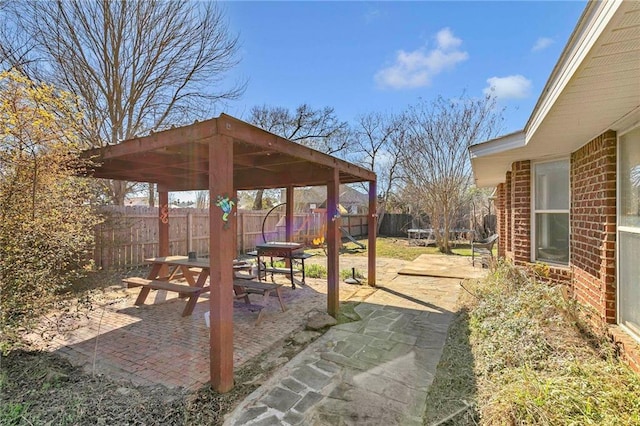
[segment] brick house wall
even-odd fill
[[[571,195],[570,218],[570,266],[549,266],[551,280],[569,285],[569,292],[583,307],[587,318],[596,326],[609,325],[608,332],[617,343],[623,357],[634,370],[640,372],[640,345],[630,336],[615,325],[616,319],[616,200],[617,136],[614,131],[607,131],[570,154],[570,189]],[[512,170],[507,172],[505,182],[498,187],[497,212],[500,238],[505,244],[504,252],[499,251],[499,255],[511,259],[516,265],[531,266],[531,189],[532,169],[530,160],[512,163]]]
[[[497,227],[497,233],[502,236],[507,236],[506,209],[506,191],[505,184],[501,182],[496,189],[496,198],[495,203]],[[502,240],[498,239],[498,257],[506,257],[506,252],[505,248],[506,244],[506,239]]]
[[[571,233],[570,246],[571,260],[570,264],[573,276],[572,288],[574,297],[582,304],[591,307],[597,314],[597,320],[608,323],[616,323],[616,276],[615,265],[616,215],[616,132],[607,131],[582,147],[571,155],[570,181],[571,185],[571,202],[570,221]]]
[[[511,238],[512,244],[513,260],[516,265],[520,265],[530,263],[531,255],[531,162],[527,160],[513,163],[511,174],[511,183],[512,187],[511,196],[511,210],[512,234]]]
[[[512,216],[512,200],[511,195],[512,191],[511,180],[511,171],[506,173],[505,188],[505,220],[507,233],[504,236],[505,248],[506,252],[505,255],[512,259],[513,243],[513,238],[512,231],[513,227]]]

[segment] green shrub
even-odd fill
[[[340,273],[340,277],[343,282],[345,280],[353,277],[353,271],[350,269],[347,270],[341,270]],[[355,278],[359,280],[362,283],[366,283],[366,278],[363,274],[363,273],[356,269],[355,272]]]
[[[49,86],[36,83],[15,72],[0,73],[0,105],[0,253],[0,347],[5,351],[18,341],[20,329],[29,329],[33,321],[57,303],[84,271],[84,267],[89,263],[93,240],[93,226],[98,222],[90,204],[91,192],[88,181],[75,176],[80,163],[78,157],[79,147],[77,138],[79,115],[72,97]]]
[[[311,278],[326,278],[327,276],[327,270],[325,266],[317,264],[306,264],[305,267],[305,276]]]

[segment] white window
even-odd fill
[[[535,261],[562,264],[568,264],[569,256],[569,208],[570,204],[569,183],[569,160],[564,160],[534,164],[533,191],[534,195],[533,210],[534,230],[533,235],[533,256]]]
[[[618,203],[618,237],[617,241],[618,255],[618,322],[640,341],[640,262],[638,262],[638,253],[640,253],[640,128],[637,128],[619,137],[618,166],[618,188],[619,194]]]

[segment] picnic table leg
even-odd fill
[[[290,280],[291,278],[292,289],[295,289],[294,275],[293,268],[293,261],[289,257]]]
[[[250,304],[250,300],[247,292],[240,286],[235,286],[236,285],[233,286],[235,295],[237,299],[242,298],[243,298],[246,304]]]
[[[150,288],[146,286],[142,286],[139,294],[135,302],[135,306],[139,306],[143,305],[150,291]]]
[[[280,290],[280,287],[278,287],[274,290],[276,291],[276,295],[279,301],[281,308],[282,312],[286,312],[286,308],[283,301]]]
[[[194,293],[190,296],[188,301],[183,311],[182,315],[183,317],[190,316],[192,313],[197,303],[199,297],[200,291]]]
[[[196,280],[194,279],[192,271],[190,270],[188,266],[185,266],[181,265],[180,268],[183,275],[190,286],[196,286]]]
[[[151,268],[151,269],[148,274],[147,279],[153,280],[157,279],[158,276],[160,272],[162,266],[163,265],[158,263],[154,263]]]
[[[257,260],[258,276],[258,280],[261,281],[262,281],[262,268],[261,257],[258,251],[257,253]],[[266,279],[266,264],[265,266],[265,281]]]
[[[182,273],[189,285],[193,287],[197,285],[196,281],[193,277],[192,273],[187,266],[180,266],[180,269]],[[179,293],[179,298],[185,298],[190,295],[189,294],[183,293]]]

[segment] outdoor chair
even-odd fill
[[[476,254],[480,256],[482,262],[482,266],[488,265],[489,260],[493,261],[493,247],[499,237],[498,233],[492,235],[479,241],[475,241],[471,243],[472,259],[472,265],[475,266],[475,260]],[[487,262],[485,263],[484,259],[487,259]]]

